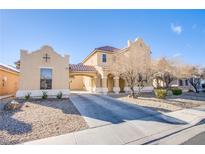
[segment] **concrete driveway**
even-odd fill
[[[125,122],[134,121],[138,119],[144,119],[144,121],[153,121],[168,124],[183,124],[184,122],[177,119],[166,116],[161,115],[160,113],[140,106],[124,102],[111,98],[107,96],[90,94],[84,94],[80,93],[82,94],[72,94],[70,97],[71,100],[85,119],[90,127],[97,127],[110,124],[119,124]]]
[[[71,94],[70,98],[81,114],[85,119],[90,128],[90,129],[74,133],[74,137],[76,142],[75,144],[138,144],[139,140],[155,134],[160,133],[163,131],[168,130],[179,127],[184,124],[186,124],[184,121],[176,119],[172,117],[163,115],[155,111],[132,104],[116,100],[107,96],[90,94],[80,93],[82,94]],[[137,143],[134,142],[137,141]]]
[[[71,94],[69,98],[77,108],[86,121],[90,128],[84,130],[63,135],[25,143],[26,144],[88,144],[149,144],[159,139],[161,139],[181,130],[191,126],[197,120],[205,117],[205,113],[201,111],[191,110],[184,110],[162,114],[155,111],[132,104],[114,99],[107,96],[90,94],[82,93],[77,94]]]

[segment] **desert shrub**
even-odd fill
[[[178,88],[172,88],[171,91],[172,89],[172,94],[175,95],[181,95],[182,94],[182,90]]]
[[[63,95],[64,94],[60,91],[57,95],[56,97],[59,99],[61,99]]]
[[[28,93],[23,97],[27,100],[30,99],[31,93],[30,92]]]
[[[165,99],[167,95],[167,90],[162,88],[156,88],[158,89],[154,89],[154,91],[156,98],[163,99]]]
[[[43,92],[42,99],[47,99],[48,97],[47,92],[43,91],[42,94]]]

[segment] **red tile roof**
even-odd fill
[[[114,52],[120,50],[120,49],[110,46],[105,46],[101,47],[95,48],[95,50],[99,50],[108,51]]]
[[[82,72],[80,71],[92,72],[96,72],[96,70],[94,66],[86,65],[84,65],[81,63],[77,64],[70,64],[69,67],[71,71],[77,71]]]

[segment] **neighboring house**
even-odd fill
[[[191,89],[192,89],[192,87],[188,79],[186,78],[182,78],[180,79],[175,79],[168,85],[171,87],[177,87],[183,90],[183,91],[187,91]],[[154,88],[161,88],[166,87],[166,83],[160,78],[163,78],[163,74],[165,73],[159,72],[158,73],[157,72],[153,78],[152,83],[152,84]]]
[[[184,91],[193,90],[194,90],[194,89],[191,84],[190,85],[189,79],[183,78],[185,79],[180,79],[176,80],[177,84],[177,86],[184,90]],[[198,78],[194,77],[190,79],[193,80],[199,80],[199,84],[197,89],[200,91],[205,91],[205,79],[204,79],[200,77],[196,77]]]
[[[200,89],[198,90],[205,92],[205,79],[201,79],[200,85]]]
[[[7,95],[13,95],[15,96],[17,89],[18,91],[19,83],[19,77],[20,75],[19,70],[11,66],[3,65],[5,64],[0,64],[0,96]]]
[[[192,90],[194,91],[194,89],[190,83],[188,78],[179,78],[181,79],[176,79],[171,82],[170,85],[172,87],[177,87],[183,90],[183,91],[187,91]],[[204,91],[205,89],[205,80],[201,78],[197,77],[194,77],[190,79],[193,80],[200,80],[200,84],[198,86],[199,91]],[[161,80],[159,80],[153,79],[153,83],[152,81],[153,87],[157,88],[158,87],[165,87],[165,83]]]
[[[24,97],[29,91],[31,94],[31,96],[42,96],[42,91],[46,91],[50,95],[55,95],[61,91],[64,95],[68,95],[70,90],[87,90],[98,93],[102,93],[113,92],[118,93],[121,91],[129,91],[127,84],[119,75],[116,75],[112,68],[112,64],[117,61],[115,54],[139,54],[143,56],[137,60],[145,65],[141,66],[145,69],[148,69],[151,62],[150,49],[144,42],[142,39],[136,39],[134,42],[128,41],[128,45],[126,48],[120,49],[111,46],[107,46],[96,48],[79,64],[69,64],[69,55],[62,56],[55,52],[52,48],[48,46],[44,46],[40,49],[36,51],[30,53],[25,50],[21,50],[20,62],[18,62],[18,66],[20,66],[20,85],[19,90],[17,93],[17,97]]]

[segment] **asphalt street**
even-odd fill
[[[205,131],[201,133],[192,138],[182,144],[185,145],[205,145]]]

